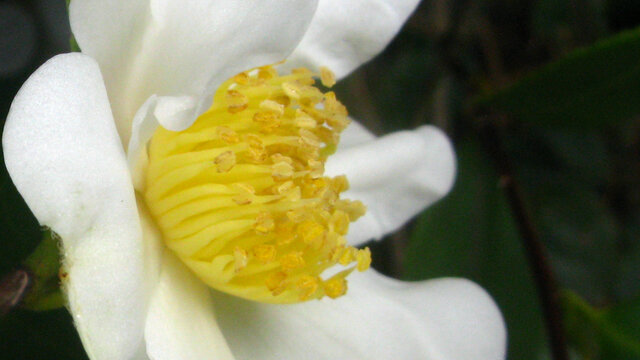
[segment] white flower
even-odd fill
[[[331,67],[340,79],[381,50],[391,39],[417,4],[417,0],[216,0],[73,0],[70,9],[71,27],[84,53],[60,55],[50,60],[32,75],[15,98],[2,135],[6,164],[14,182],[40,223],[62,236],[64,267],[69,274],[64,286],[77,329],[90,359],[291,359],[502,359],[505,355],[505,330],[501,315],[490,297],[479,286],[462,279],[444,279],[415,283],[404,283],[383,277],[372,270],[351,276],[347,295],[336,300],[325,299],[292,305],[271,305],[247,301],[210,290],[185,267],[171,251],[166,251],[156,228],[148,221],[142,200],[136,200],[137,166],[141,151],[159,123],[171,130],[184,129],[211,104],[212,95],[221,82],[239,72],[288,58],[286,66]],[[352,186],[346,197],[362,200],[369,208],[368,214],[353,225],[348,238],[353,245],[389,233],[449,191],[456,170],[451,144],[441,132],[429,126],[376,138],[355,122],[344,132],[339,149],[326,166],[330,174],[346,174]]]

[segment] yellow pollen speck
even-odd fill
[[[238,91],[234,90],[228,90],[227,95],[228,107],[228,111],[233,114],[245,110],[248,106],[249,101],[246,95],[243,94]]]
[[[292,99],[298,100],[301,98],[302,94],[302,87],[292,82],[282,83],[282,89],[287,96]]]
[[[272,166],[273,171],[272,173],[274,177],[282,179],[291,178],[289,177],[293,176],[294,171],[293,166],[288,163],[284,161],[282,161],[277,163]]]
[[[370,266],[372,260],[371,259],[371,253],[369,248],[368,247],[366,248],[358,251],[356,255],[357,265],[357,269],[361,272],[367,270]]]
[[[300,129],[299,133],[302,141],[306,144],[314,147],[318,147],[322,144],[321,143],[320,139],[312,132],[307,129]]]
[[[300,223],[301,222],[308,217],[307,209],[305,208],[298,208],[296,209],[287,211],[286,216],[289,220],[296,223]]]
[[[293,252],[288,254],[287,254],[280,258],[280,263],[283,271],[287,272],[305,266],[305,261],[303,257],[301,252]]]
[[[293,181],[287,181],[281,184],[276,187],[276,192],[279,194],[285,194],[295,188],[295,185]]]
[[[339,297],[345,294],[347,290],[347,281],[343,278],[338,278],[334,279],[327,280],[323,285],[324,291],[327,296],[334,299]]]
[[[324,239],[325,233],[325,228],[316,222],[307,220],[302,223],[298,228],[298,232],[304,243],[311,246],[316,249],[321,247]]]
[[[227,127],[221,126],[217,128],[217,130],[218,136],[224,141],[227,143],[231,144],[239,142],[240,140],[236,132],[229,128]]]
[[[243,205],[250,204],[254,198],[255,190],[251,185],[242,183],[233,184],[232,188],[236,191],[235,195],[232,199],[235,203],[239,205]]]
[[[346,266],[347,265],[351,263],[356,259],[357,249],[351,248],[347,248],[343,249],[342,253],[338,261],[341,264]]]
[[[270,156],[271,160],[272,158],[273,163],[284,162],[288,164],[293,164],[293,160],[291,157],[285,156],[279,153],[275,153]]]
[[[316,179],[320,178],[323,175],[324,171],[324,163],[320,161],[312,159],[309,159],[307,163],[310,170],[310,174],[311,178]]]
[[[317,127],[317,122],[310,116],[305,113],[301,112],[301,114],[297,115],[295,119],[295,125],[303,129],[313,129]]]
[[[349,227],[350,220],[348,215],[342,211],[338,210],[333,213],[331,217],[330,224],[333,228],[336,233],[342,235],[346,235]]]
[[[236,161],[235,153],[231,151],[227,151],[215,157],[214,161],[218,168],[218,172],[226,172],[230,171],[233,166],[235,165]]]
[[[274,296],[280,295],[286,288],[286,283],[287,275],[283,272],[276,272],[269,274],[265,280],[265,284],[267,288],[272,294]]]
[[[300,300],[307,300],[317,291],[319,283],[317,277],[307,275],[303,275],[297,283],[297,285],[300,291]]]
[[[275,222],[271,215],[267,212],[263,212],[257,215],[255,226],[254,227],[257,233],[261,234],[265,234],[270,232],[275,229]]]
[[[349,184],[347,179],[346,176],[342,175],[340,176],[336,176],[336,177],[332,179],[331,185],[334,190],[334,191],[339,192],[337,193],[343,192],[349,189]]]
[[[263,263],[268,263],[274,261],[277,253],[276,247],[272,245],[264,244],[259,244],[254,247],[252,251],[256,259]]]
[[[263,67],[259,69],[258,74],[258,78],[261,80],[268,80],[278,76],[277,72],[273,67],[267,66],[268,67]]]
[[[325,67],[320,67],[320,69],[321,81],[323,85],[330,88],[335,85],[336,82],[335,75],[331,70]]]
[[[331,112],[337,115],[347,116],[348,112],[346,108],[343,104],[339,102],[334,92],[327,92],[324,96],[324,105],[326,110]],[[331,118],[326,119],[330,121],[334,121],[337,119]]]
[[[234,269],[236,273],[246,267],[248,260],[247,252],[243,249],[237,246],[234,250]]]
[[[260,109],[271,111],[273,113],[279,116],[285,115],[284,114],[285,107],[284,105],[277,102],[276,101],[267,99],[267,100],[262,101],[260,104]]]
[[[249,75],[245,73],[239,73],[233,78],[235,82],[242,85],[246,85],[249,84],[250,80]]]
[[[281,125],[280,119],[280,115],[270,111],[262,111],[254,113],[253,120],[261,125],[261,131],[267,133],[273,132],[276,129]]]
[[[280,76],[272,65],[239,73],[221,85],[214,96],[211,108],[201,115],[190,128],[177,133],[159,127],[148,144],[147,152],[149,156],[144,193],[146,204],[160,231],[166,245],[205,283],[215,289],[251,300],[272,303],[292,303],[325,297],[336,298],[347,293],[347,276],[355,269],[362,271],[370,267],[371,255],[369,249],[359,250],[347,245],[345,238],[351,223],[364,214],[365,208],[360,202],[341,199],[340,194],[349,188],[345,176],[331,178],[323,174],[327,157],[337,149],[340,133],[349,123],[348,112],[332,92],[324,93],[314,86],[318,77],[325,87],[333,86],[336,77],[325,67],[317,75],[306,69],[295,69],[289,75]],[[323,271],[335,267],[345,268],[328,279]]]
[[[310,70],[306,68],[302,67],[300,68],[298,68],[292,69],[292,73],[295,74],[299,74],[307,76],[311,76],[312,74]]]

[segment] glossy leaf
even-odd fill
[[[626,120],[640,113],[640,59],[640,28],[630,31],[621,33],[589,47],[574,51],[565,57],[538,70],[510,86],[494,93],[483,96],[475,103],[495,111],[502,111],[514,116],[518,120],[537,125],[555,126],[579,129],[601,126]]]
[[[573,345],[584,358],[589,358],[613,360],[628,360],[640,358],[640,297],[634,301],[617,305],[603,309],[594,308],[576,294],[571,292],[566,292],[563,296],[563,302],[565,307],[567,330]]]
[[[33,284],[30,292],[24,300],[24,306],[31,310],[49,310],[63,307],[65,301],[60,289],[60,284],[59,275],[61,262],[59,253],[60,251],[57,236],[48,230],[43,233],[43,237],[41,242],[35,250],[27,259],[24,264],[31,273],[33,278]]]
[[[418,219],[407,249],[404,264],[405,278],[412,280],[432,278],[443,276],[456,276],[469,278],[479,283],[495,298],[506,320],[509,336],[509,358],[526,360],[538,359],[544,347],[544,336],[542,327],[540,307],[516,228],[492,167],[475,143],[466,142],[457,146],[459,165],[458,179],[452,192],[443,200],[428,210]]]

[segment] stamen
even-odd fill
[[[325,294],[331,298],[336,298],[341,296],[345,294],[347,290],[347,283],[345,279],[341,278],[337,279],[333,279],[326,281],[323,285]]]
[[[217,156],[214,160],[218,167],[218,172],[226,172],[230,171],[233,166],[235,165],[236,161],[235,153],[231,151],[227,151]]]
[[[324,67],[317,76],[307,69],[295,69],[290,75],[280,76],[273,67],[267,66],[238,74],[223,84],[214,95],[213,105],[187,131],[173,132],[159,127],[150,142],[145,199],[167,245],[198,277],[215,289],[256,301],[276,303],[291,303],[324,297],[336,298],[347,293],[347,276],[354,270],[365,271],[371,264],[371,255],[369,249],[359,250],[347,245],[345,238],[350,224],[364,213],[365,209],[361,202],[340,199],[340,194],[349,188],[345,176],[331,178],[324,176],[324,165],[328,156],[336,150],[340,133],[349,123],[347,111],[332,92],[323,93],[313,85],[318,77],[326,88],[335,85],[335,75]],[[323,272],[334,265],[347,267],[328,279],[322,279]]]
[[[246,95],[243,94],[238,91],[234,90],[228,90],[227,95],[228,107],[228,111],[233,114],[245,110],[248,106],[249,101]]]
[[[321,81],[324,86],[330,88],[335,85],[336,82],[335,75],[331,70],[325,67],[320,67],[321,74]]]

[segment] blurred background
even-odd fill
[[[562,359],[557,351],[554,356],[550,344],[568,348],[571,359],[640,359],[640,113],[640,29],[640,0],[425,0],[386,51],[339,84],[336,91],[353,115],[378,135],[431,123],[445,130],[453,140],[458,157],[458,178],[451,194],[385,240],[370,244],[374,257],[373,266],[391,276],[410,281],[446,276],[467,277],[482,285],[495,298],[504,314],[509,334],[509,360]],[[0,121],[4,121],[14,95],[31,72],[55,54],[69,51],[69,31],[64,0],[1,0],[0,5]],[[36,312],[18,309],[0,318],[0,359],[87,359],[66,309]],[[12,185],[3,164],[0,170],[0,276],[19,266],[32,253],[42,237],[39,226]]]

